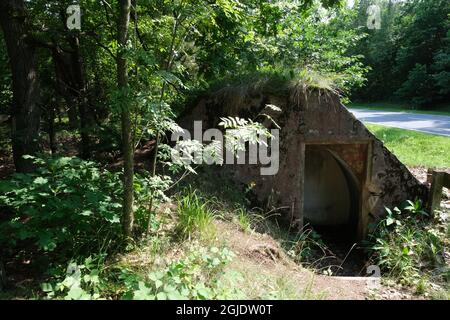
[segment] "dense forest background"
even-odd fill
[[[449,47],[450,43],[449,24],[449,5],[447,1],[379,1],[381,21],[381,29],[366,31],[367,35],[359,41],[355,48],[350,49],[352,53],[364,55],[363,64],[370,67],[370,71],[366,75],[366,81],[363,87],[354,91],[353,98],[369,101],[392,100],[401,101],[414,107],[431,108],[440,103],[448,103],[450,86],[449,79]],[[357,21],[364,21],[366,9],[373,2],[364,0],[359,2],[359,11]]]
[[[282,72],[304,69],[314,70],[330,77],[348,98],[357,101],[397,100],[415,107],[430,108],[449,100],[449,5],[447,1],[429,1],[361,0],[353,2],[352,9],[344,5],[329,7],[334,1],[325,1],[323,7],[319,1],[221,1],[214,3],[167,2],[162,1],[138,3],[131,16],[132,23],[127,51],[133,58],[132,82],[139,83],[143,91],[149,91],[158,97],[163,82],[168,86],[163,99],[170,104],[176,101],[179,105],[194,92],[205,89],[213,83],[238,74],[275,71]],[[111,110],[111,97],[109,88],[114,87],[114,51],[117,47],[114,2],[98,1],[81,1],[82,15],[82,27],[80,31],[67,29],[65,11],[72,1],[36,1],[28,2],[26,15],[29,32],[27,42],[34,52],[40,85],[39,103],[42,109],[51,104],[57,104],[69,114],[71,125],[75,128],[79,117],[82,125],[99,124]],[[4,35],[0,43],[1,97],[0,106],[2,114],[9,114],[12,101],[12,78]],[[368,8],[375,3],[381,10],[375,18],[380,20],[380,29],[368,28]],[[74,103],[82,90],[90,112],[74,112]]]
[[[173,194],[173,188],[189,173],[195,173],[194,168],[170,161],[171,146],[166,137],[167,132],[179,130],[176,119],[199,95],[232,82],[244,89],[268,78],[301,82],[308,86],[332,91],[339,94],[345,102],[397,101],[412,108],[433,109],[450,104],[450,4],[449,0],[355,0],[352,7],[342,0],[265,1],[260,0],[82,0],[74,2],[81,8],[81,29],[69,29],[67,21],[73,13],[66,10],[74,1],[24,0],[0,0],[0,179],[0,289],[2,261],[7,261],[18,274],[33,274],[33,279],[47,280],[44,291],[53,297],[64,293],[70,298],[133,295],[137,297],[153,297],[156,290],[142,285],[142,281],[122,268],[112,281],[127,280],[117,289],[108,285],[102,292],[97,285],[106,259],[117,253],[129,252],[142,239],[157,252],[162,252],[162,244],[190,239],[194,229],[192,214],[205,226],[211,217],[205,205],[192,193],[178,202],[180,218],[173,237],[169,238],[158,215]],[[83,263],[87,278],[63,281],[68,261]],[[220,266],[228,257],[227,251],[215,251],[222,260],[211,268]],[[183,279],[173,285],[192,286],[195,281]],[[199,291],[188,290],[187,298],[196,298]],[[140,158],[146,157],[144,167],[138,166]],[[257,130],[264,131],[257,123],[249,123]],[[210,292],[209,298],[221,296]],[[380,9],[373,14],[373,5]]]

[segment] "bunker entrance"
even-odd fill
[[[357,179],[353,174],[350,168],[332,151],[327,146],[315,145],[307,145],[305,151],[304,199],[304,220],[305,224],[309,224],[323,236],[332,241],[345,242],[351,242],[356,240],[360,203],[360,193]]]

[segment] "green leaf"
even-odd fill
[[[160,280],[155,280],[154,283],[156,289],[160,288],[163,284],[164,283]]]
[[[151,289],[146,286],[144,282],[140,281],[138,284],[138,288],[140,289],[134,291],[133,294],[133,299],[138,300],[154,300],[155,298],[155,296],[151,293]]]
[[[89,216],[93,214],[94,213],[90,210],[85,210],[80,213],[80,214],[84,216]]]
[[[157,300],[167,300],[167,296],[165,292],[159,292],[156,296]]]
[[[47,232],[41,232],[38,234],[39,238],[37,242],[37,243],[39,247],[46,251],[53,251],[56,247],[57,246],[56,243],[53,238],[51,233]]]
[[[395,221],[396,220],[390,217],[389,216],[386,220],[386,224],[387,226],[392,225]]]
[[[41,285],[41,289],[45,292],[52,292],[53,290],[53,288],[51,284],[49,283],[42,283]]]
[[[164,277],[164,273],[159,271],[157,272],[152,272],[148,274],[149,279],[153,281],[159,280],[163,278]]]
[[[38,177],[34,179],[33,183],[36,184],[40,184],[40,185],[48,183],[48,180],[46,178],[40,177]]]
[[[182,300],[187,299],[187,297],[182,295],[180,292],[176,291],[172,291],[167,293],[167,299],[170,300]]]
[[[83,289],[78,286],[72,286],[67,294],[65,298],[67,300],[78,300],[86,298],[86,293]]]

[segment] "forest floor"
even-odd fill
[[[333,276],[317,273],[317,270],[303,267],[291,259],[284,251],[279,242],[270,235],[253,231],[244,233],[238,226],[222,221],[216,221],[218,233],[236,255],[236,259],[227,267],[244,275],[244,281],[240,287],[246,291],[246,295],[252,298],[263,296],[265,292],[276,291],[279,298],[292,299],[358,300],[367,299],[423,299],[423,297],[415,295],[413,291],[396,286],[390,286],[383,284],[377,286],[372,283],[370,278]]]
[[[227,219],[217,218],[213,220],[214,238],[206,241],[201,241],[201,246],[208,247],[228,248],[234,255],[233,260],[224,268],[222,284],[238,291],[243,299],[265,299],[336,300],[420,300],[429,298],[428,294],[418,294],[413,287],[404,287],[393,281],[367,277],[365,271],[369,263],[357,260],[356,265],[364,268],[362,275],[344,276],[336,276],[330,273],[326,266],[336,266],[336,262],[343,264],[345,252],[332,252],[330,247],[323,251],[323,256],[316,260],[324,260],[329,257],[328,262],[323,264],[319,267],[311,263],[304,263],[296,261],[286,250],[286,239],[279,239],[280,233],[274,233],[274,228],[242,228],[242,224],[236,219]],[[198,246],[197,239],[180,242],[172,240],[155,255],[153,245],[144,245],[128,253],[116,256],[108,264],[107,269],[122,268],[140,270],[144,274],[158,269],[159,264],[169,265],[189,255],[189,251],[192,246]],[[0,299],[14,299],[43,298],[39,295],[35,295],[37,282],[32,275],[24,273],[16,276],[13,272],[8,275],[10,283],[14,281],[15,290],[0,294]],[[168,223],[166,231],[170,232],[172,223]],[[172,206],[172,214],[175,214],[176,207]],[[348,266],[353,258],[349,258]],[[25,264],[22,271],[27,269]],[[162,242],[167,241],[160,238]]]
[[[181,183],[188,187],[195,180],[194,188],[208,197],[219,199],[218,203],[220,214],[213,220],[214,238],[201,245],[208,247],[212,246],[229,248],[235,255],[232,261],[226,267],[224,275],[231,275],[230,289],[237,286],[245,299],[351,299],[425,299],[430,298],[429,292],[419,294],[414,287],[402,286],[388,278],[382,278],[380,284],[367,277],[367,269],[370,263],[359,245],[337,243],[320,236],[315,239],[315,234],[293,235],[270,220],[257,215],[242,218],[231,208],[243,200],[244,192],[237,189],[235,185],[212,172],[192,177]],[[164,260],[165,265],[188,255],[189,247],[195,244],[196,240],[176,241],[173,237],[177,211],[175,203],[170,206],[169,221],[157,240],[159,251],[155,258],[154,245],[145,245],[124,255],[119,255],[116,260],[130,268],[148,271],[157,267],[156,260]],[[29,298],[30,288],[36,288],[36,280],[31,275],[18,269],[7,275],[20,289],[0,295],[0,298]],[[0,179],[11,173],[13,168],[10,151],[0,152]],[[413,174],[422,182],[426,182],[427,165],[421,163],[409,167]],[[387,145],[391,150],[396,139],[387,139],[387,133],[379,131],[377,127],[369,126]],[[413,152],[417,156],[427,148],[433,147],[438,151],[446,151],[445,147],[434,141],[422,146],[422,150]],[[436,159],[431,157],[433,164],[450,171],[450,165],[445,160],[445,154]],[[450,211],[450,193],[445,188],[442,206],[448,215]],[[64,140],[61,146],[67,152],[75,150],[72,142]],[[399,159],[408,163],[408,152],[395,151]],[[148,158],[149,155],[145,148],[138,157]],[[409,141],[414,141],[417,137],[414,133]],[[299,253],[308,257],[299,259]]]

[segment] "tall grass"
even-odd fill
[[[386,147],[398,157],[400,161],[410,166],[443,167],[450,167],[450,159],[449,155],[450,145],[450,137],[441,136],[423,133],[409,130],[394,128],[371,124],[366,124],[367,128],[381,140],[383,141]]]
[[[191,239],[196,234],[200,235],[201,238],[210,238],[214,235],[215,231],[213,220],[216,215],[215,211],[209,207],[209,200],[203,198],[198,195],[196,191],[189,189],[185,195],[179,196],[177,200],[178,208],[178,222],[176,230],[181,238],[186,239]]]

